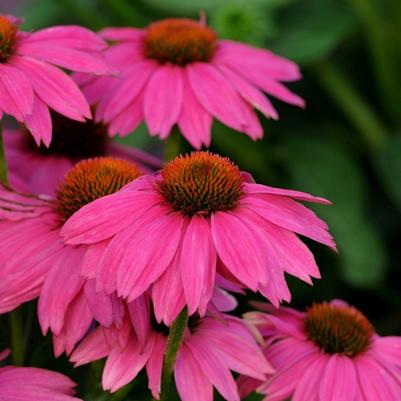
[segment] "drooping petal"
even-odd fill
[[[159,134],[162,140],[167,137],[172,127],[178,120],[179,115],[181,111],[183,100],[183,83],[182,72],[179,67],[170,65],[163,65],[158,68],[151,78],[146,88],[144,102],[144,116],[151,135]]]
[[[191,316],[197,310],[201,302],[207,305],[212,296],[216,266],[216,252],[211,235],[209,222],[205,218],[198,216],[193,216],[190,220],[182,240],[181,257],[181,274],[186,302],[188,308],[188,312]]]

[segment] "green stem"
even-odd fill
[[[164,356],[163,368],[162,373],[161,384],[160,401],[167,401],[169,398],[169,391],[172,379],[174,367],[180,346],[183,340],[184,334],[188,324],[188,312],[186,306],[181,312],[174,322],[170,330],[167,342],[167,347]]]
[[[169,161],[173,159],[180,154],[181,135],[177,127],[173,128],[173,129],[165,143],[165,154],[164,158],[165,162]]]
[[[380,14],[380,7],[378,7],[380,3],[374,0],[351,0],[351,4],[363,24],[367,41],[368,42],[372,60],[375,68],[375,72],[379,85],[382,99],[385,103],[386,108],[392,112],[397,122],[400,116],[400,91],[398,70],[394,61],[394,57],[392,53],[393,41],[387,37],[386,26],[387,23]]]
[[[322,62],[317,66],[316,71],[321,84],[333,100],[359,132],[363,136],[369,147],[373,150],[380,148],[387,139],[387,130],[368,103],[363,99],[356,89],[346,77],[333,65],[326,62]]]
[[[24,366],[24,352],[23,329],[23,318],[22,309],[20,308],[13,311],[10,315],[11,342],[12,350],[12,356],[13,364],[19,366]]]
[[[10,314],[10,323],[11,337],[12,353],[13,363],[16,365],[24,365],[23,327],[22,322],[23,322],[21,309],[17,309]],[[0,124],[0,181],[6,184],[8,183],[7,174],[7,167],[1,123]]]

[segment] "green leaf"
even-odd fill
[[[327,131],[322,130],[326,137],[316,138],[298,135],[287,142],[283,152],[288,170],[293,184],[297,189],[330,199],[333,203],[331,207],[317,205],[311,206],[329,225],[339,249],[339,260],[343,279],[353,286],[368,287],[379,284],[384,275],[386,264],[386,254],[382,240],[375,229],[373,223],[366,218],[366,207],[365,203],[367,189],[363,173],[352,157],[341,144],[327,138]]]
[[[281,29],[280,35],[270,46],[274,51],[295,61],[304,64],[312,63],[324,59],[344,38],[352,29],[356,21],[354,16],[347,6],[343,3],[337,0],[302,0],[287,8],[283,14],[281,19],[277,22]]]
[[[396,207],[397,206],[401,211],[401,138],[398,136],[389,138],[386,144],[378,154],[376,160],[376,167],[380,178],[387,192]]]

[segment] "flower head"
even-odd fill
[[[335,245],[325,223],[311,211],[299,203],[298,200],[329,204],[327,200],[300,192],[269,187],[251,182],[249,175],[242,172],[229,160],[207,152],[194,152],[167,163],[160,172],[152,176],[144,176],[127,185],[124,190],[84,206],[64,224],[61,234],[66,243],[72,245],[85,244],[97,247],[99,265],[95,274],[98,286],[110,294],[117,290],[118,295],[132,301],[151,287],[157,320],[169,324],[186,303],[190,314],[197,312],[203,315],[212,296],[216,273],[234,283],[254,291],[259,291],[277,306],[281,300],[290,300],[290,294],[284,278],[284,272],[294,275],[311,284],[311,277],[319,277],[319,271],[312,254],[296,234],[306,236],[335,249]]]
[[[12,17],[0,14],[0,119],[4,113],[11,115],[20,122],[24,123],[33,136],[38,145],[42,142],[48,147],[52,137],[52,125],[49,112],[50,108],[72,119],[83,121],[91,116],[91,111],[85,98],[74,81],[59,68],[54,65],[73,71],[99,75],[109,73],[109,69],[103,59],[101,52],[106,46],[102,39],[87,29],[77,26],[59,26],[43,29],[33,33],[23,32],[19,30],[18,22]]]
[[[59,373],[38,368],[6,366],[7,367],[0,367],[0,392],[2,401],[31,401],[34,396],[35,401],[46,401],[50,400],[57,401],[83,401],[73,397],[74,391],[75,383],[65,376]],[[6,357],[7,352],[0,352],[0,361]]]
[[[227,401],[239,401],[238,391],[230,370],[241,373],[246,372],[250,376],[260,380],[264,379],[266,374],[272,374],[273,370],[266,360],[251,333],[242,320],[223,313],[213,312],[202,318],[194,316],[189,320],[174,368],[175,381],[182,401],[207,401],[212,399],[214,386]],[[148,376],[150,390],[155,398],[159,398],[163,357],[166,347],[169,328],[163,324],[156,323],[146,295],[127,305],[127,312],[120,328],[113,327],[107,328],[99,327],[90,333],[78,346],[69,358],[78,366],[102,358],[107,358],[103,373],[103,388],[113,393],[134,379],[144,367]]]
[[[93,266],[93,250],[85,246],[73,247],[65,246],[60,240],[60,230],[68,217],[81,207],[99,197],[106,197],[122,188],[142,173],[136,165],[126,161],[108,157],[83,160],[75,165],[59,186],[56,197],[43,197],[18,193],[5,186],[0,186],[0,229],[2,234],[0,242],[0,313],[8,312],[24,302],[29,301],[39,296],[38,311],[39,320],[44,334],[50,329],[54,335],[55,351],[58,356],[64,351],[69,353],[90,327],[94,319],[107,327],[121,320],[121,303],[114,294],[107,294],[96,289],[95,281],[90,279],[90,270]]]
[[[253,312],[246,314],[247,319],[258,328],[266,341],[265,354],[278,372],[262,383],[241,377],[240,384],[242,396],[255,389],[266,395],[265,401],[281,401],[290,398],[302,401],[314,399],[324,401],[354,401],[358,400],[371,401],[378,400],[395,401],[401,398],[401,386],[398,377],[401,366],[401,337],[382,337],[377,334],[368,320],[359,310],[342,301],[333,301],[314,304],[304,312],[299,312],[289,308],[273,310],[268,306],[263,308],[269,313]]]
[[[105,52],[106,58],[121,75],[117,78],[88,78],[81,75],[79,79],[89,100],[99,104],[96,115],[97,119],[110,123],[110,135],[126,135],[135,129],[141,121],[145,121],[151,135],[159,135],[163,140],[169,135],[173,126],[177,124],[184,137],[196,148],[210,145],[212,119],[215,118],[234,129],[245,133],[255,140],[263,136],[263,130],[254,109],[260,110],[267,118],[278,119],[278,114],[264,92],[293,105],[304,106],[303,100],[288,90],[281,82],[300,79],[299,69],[295,64],[268,51],[232,41],[218,39],[214,31],[203,23],[188,19],[178,18],[154,22],[144,29],[122,28],[106,28],[99,34],[115,43]]]
[[[111,156],[134,162],[145,172],[151,172],[161,167],[159,159],[138,149],[115,143],[109,138],[106,126],[100,123],[96,123],[92,120],[82,122],[73,120],[52,111],[53,138],[49,147],[42,145],[38,147],[25,129],[7,129],[3,130],[9,181],[12,187],[19,191],[30,193],[54,196],[55,191],[60,182],[71,168],[80,160],[97,157]]]

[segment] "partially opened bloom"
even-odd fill
[[[237,386],[230,371],[246,374],[262,381],[266,374],[272,374],[273,370],[266,360],[251,333],[242,320],[228,315],[216,312],[201,318],[197,316],[190,318],[174,369],[175,382],[182,401],[212,401],[214,386],[227,401],[239,401]],[[134,379],[142,369],[146,368],[150,389],[154,398],[159,398],[162,367],[169,329],[166,325],[156,323],[153,314],[145,297],[141,297],[128,305],[129,314],[127,314],[120,329],[99,327],[92,332],[81,342],[70,358],[77,366],[107,357],[103,373],[103,388],[113,393]]]
[[[156,175],[141,177],[126,186],[124,190],[86,205],[71,217],[64,225],[61,234],[66,243],[71,245],[90,244],[93,248],[93,262],[92,277],[97,277],[97,287],[111,293],[117,290],[118,295],[131,301],[151,287],[157,320],[169,324],[181,310],[177,305],[187,305],[191,315],[197,311],[203,316],[213,292],[217,272],[228,280],[255,291],[259,291],[277,306],[281,300],[290,301],[290,293],[285,281],[285,271],[311,284],[311,277],[319,278],[319,271],[312,253],[296,234],[308,237],[335,249],[335,245],[326,224],[311,211],[297,201],[302,201],[329,204],[327,200],[296,191],[269,187],[252,182],[249,174],[243,173],[228,159],[206,152],[194,152],[190,155],[182,156],[170,162]]]
[[[111,156],[131,161],[137,164],[145,172],[150,172],[161,167],[161,162],[156,158],[138,149],[125,146],[112,142],[107,133],[107,127],[100,123],[96,124],[91,119],[84,122],[75,121],[56,113],[51,113],[53,128],[53,138],[49,148],[42,145],[38,147],[24,129],[13,130],[5,129],[3,134],[8,171],[8,178],[11,185],[16,190],[28,193],[53,195],[57,187],[66,174],[78,161],[92,157]]]
[[[277,311],[266,308],[269,313],[255,312],[247,314],[247,318],[259,329],[266,340],[265,354],[278,372],[258,387],[258,391],[266,395],[264,401],[282,401],[290,398],[295,401],[397,401],[401,399],[401,384],[400,380],[401,364],[401,337],[382,337],[377,334],[369,321],[360,311],[344,302],[336,300],[330,302],[316,303],[303,313],[289,308],[283,308]],[[259,385],[254,379],[242,379],[240,381],[241,392],[243,396]]]
[[[278,119],[278,114],[264,92],[285,102],[303,107],[304,101],[287,89],[281,82],[300,80],[300,73],[296,64],[266,50],[231,41],[218,39],[214,31],[201,22],[188,19],[167,19],[153,23],[144,29],[124,28],[107,28],[99,33],[103,38],[116,42],[106,52],[107,61],[121,74],[116,78],[95,78],[80,76],[79,80],[90,102],[99,102],[96,117],[110,124],[110,133],[124,135],[134,130],[140,122],[145,121],[151,135],[159,135],[162,140],[168,137],[173,126],[177,125],[185,138],[196,148],[210,145],[212,119],[215,118],[231,128],[246,134],[255,140],[263,136],[263,131],[254,108],[269,118]]]
[[[6,367],[0,367],[0,397],[2,401],[59,401],[79,401],[78,398],[73,397],[75,384],[67,377],[59,373],[43,369],[27,367],[4,366]],[[0,352],[0,361],[7,356],[7,351]]]
[[[56,337],[55,345],[56,353],[72,350],[73,346],[86,333],[94,318],[105,325],[110,325],[120,318],[120,305],[116,297],[95,290],[94,282],[81,275],[86,262],[90,264],[86,246],[71,247],[63,245],[60,239],[60,230],[65,220],[86,203],[119,190],[143,173],[134,163],[114,158],[106,157],[86,160],[79,162],[59,185],[56,197],[41,197],[19,193],[0,185],[0,313],[8,312],[22,303],[33,299],[39,296],[39,318],[44,334],[50,329]]]
[[[105,42],[94,33],[87,29],[77,26],[57,26],[40,30],[32,33],[20,31],[18,27],[19,21],[12,17],[0,14],[0,120],[4,113],[12,116],[28,128],[37,143],[43,142],[47,147],[50,143],[52,136],[52,127],[49,109],[50,108],[70,118],[81,121],[91,117],[91,113],[88,103],[76,84],[60,67],[73,71],[82,72],[90,74],[102,74],[109,73],[109,69],[105,63],[101,52],[106,46]]]

